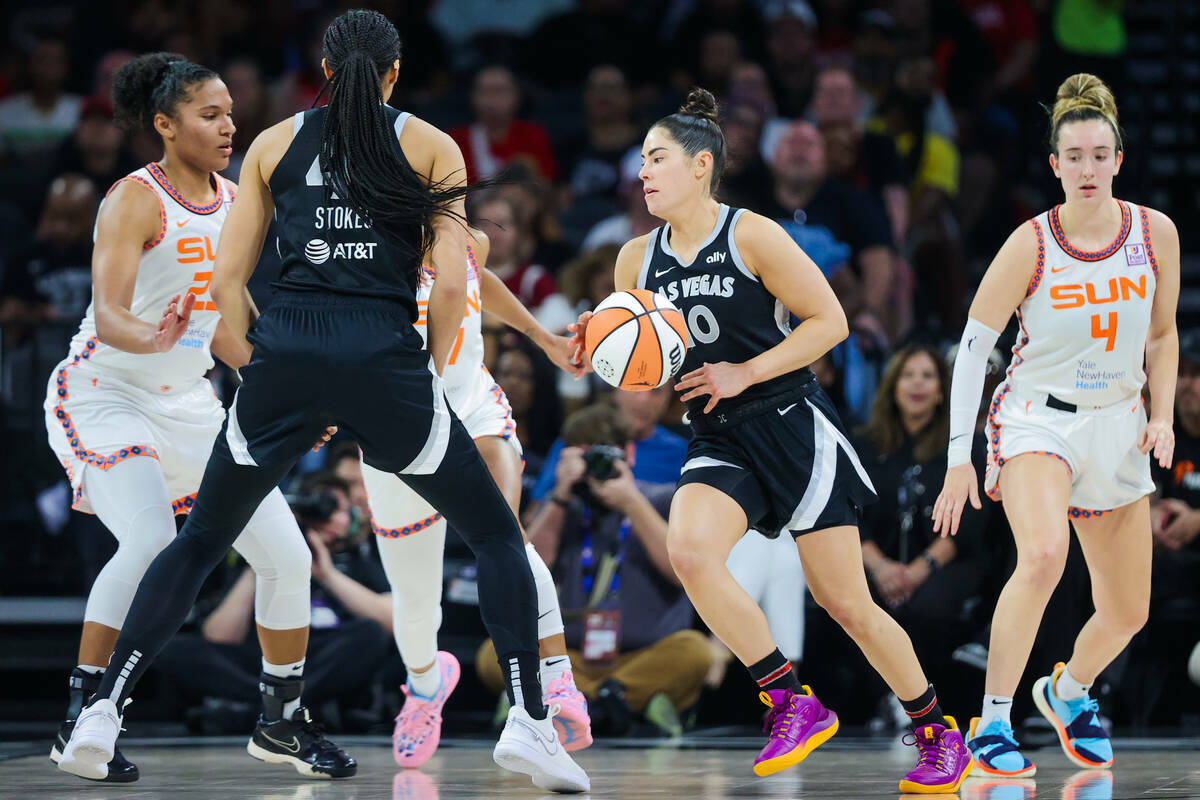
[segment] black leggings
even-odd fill
[[[429,356],[402,308],[395,303],[281,294],[252,330],[253,361],[242,370],[243,382],[210,458],[191,513],[176,539],[155,558],[142,579],[98,694],[122,704],[147,666],[184,622],[203,582],[245,526],[255,509],[329,425],[340,425],[358,440],[368,464],[394,473],[444,515],[476,555],[481,614],[511,683],[526,690],[517,694],[534,716],[542,716],[536,627],[537,609],[535,587],[517,520],[492,479],[470,435],[446,405],[439,380],[429,369]]]

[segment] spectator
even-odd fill
[[[762,17],[755,0],[696,0],[690,14],[681,20],[673,30],[665,31],[668,40],[674,43],[675,52],[672,60],[676,67],[691,76],[703,76],[704,72],[701,66],[705,59],[703,52],[706,36],[718,32],[732,37],[741,47],[750,50],[747,55],[757,60],[764,56],[763,43],[765,39],[765,29]],[[699,83],[717,94],[718,85],[704,82],[702,77]],[[722,84],[721,93],[726,90]],[[694,79],[689,85],[695,85]]]
[[[251,142],[274,121],[274,116],[259,64],[251,58],[236,58],[228,63],[222,71],[222,77],[230,93],[236,115],[237,127],[233,141],[234,152],[224,173],[236,182],[243,160]]]
[[[329,471],[346,483],[352,514],[351,529],[348,535],[352,540],[357,534],[357,525],[369,522],[370,512],[361,467],[361,454],[357,442],[350,440],[342,440],[333,446],[328,456],[327,467]]]
[[[98,204],[96,186],[90,179],[77,174],[66,174],[55,179],[48,190],[31,250],[15,258],[5,267],[0,285],[0,323],[29,323],[52,322],[61,323],[64,329],[63,344],[73,332],[65,329],[81,321],[91,298],[91,272],[92,230]]]
[[[567,140],[562,148],[560,160],[568,187],[575,203],[592,203],[588,206],[606,211],[616,206],[621,178],[620,161],[632,146],[639,144],[641,132],[632,120],[632,95],[625,74],[616,66],[607,64],[594,67],[588,74],[583,94],[583,101],[586,131]]]
[[[631,442],[637,457],[629,460],[635,479],[649,483],[677,483],[686,456],[687,440],[659,424],[674,393],[669,382],[660,388],[641,392],[617,391],[613,393],[616,405],[629,429]],[[540,502],[546,500],[556,483],[559,460],[565,446],[564,438],[558,438],[552,447],[533,491],[533,498]]]
[[[69,54],[66,40],[53,36],[40,37],[28,55],[27,68],[29,90],[0,101],[0,154],[18,162],[33,163],[36,158],[52,152],[74,129],[79,117],[81,97],[64,91],[69,72]]]
[[[614,274],[616,258],[621,246],[614,243],[583,251],[578,257],[563,267],[559,280],[563,294],[576,313],[592,309],[615,291]]]
[[[699,41],[698,59],[693,79],[688,80],[681,88],[697,85],[708,87],[716,94],[723,95],[727,94],[730,88],[733,71],[742,60],[744,55],[741,42],[735,34],[727,30],[712,30],[702,36]]]
[[[305,697],[310,706],[321,709],[322,719],[337,720],[339,708],[364,708],[372,702],[368,691],[391,651],[391,599],[381,565],[367,543],[356,544],[349,539],[350,517],[349,486],[332,473],[316,473],[301,480],[301,492],[290,500],[313,553],[312,615],[305,675]],[[245,712],[240,703],[255,710],[259,702],[258,678],[262,657],[253,630],[255,576],[249,567],[243,571],[220,603],[200,624],[199,633],[180,633],[168,644],[156,664],[181,698],[193,704],[205,701],[211,712],[200,714],[210,732],[227,732],[244,727],[237,715]]]
[[[910,634],[919,659],[929,670],[943,697],[954,694],[952,676],[945,674],[953,650],[974,632],[970,612],[984,574],[983,564],[978,555],[989,510],[966,509],[957,537],[939,537],[932,529],[932,507],[945,476],[949,428],[949,368],[939,352],[932,346],[916,344],[904,348],[892,357],[882,377],[869,423],[858,431],[860,442],[856,445],[879,496],[878,502],[864,509],[862,554],[873,591]],[[976,438],[977,459],[982,462],[985,441],[982,436]]]
[[[580,85],[591,67],[601,64],[615,64],[637,85],[643,84],[657,67],[656,60],[661,48],[650,36],[646,9],[622,0],[579,0],[574,9],[546,19],[530,36],[524,49],[527,56],[524,68],[541,86],[557,89]]]
[[[531,249],[532,234],[527,220],[509,196],[496,191],[489,191],[476,196],[468,211],[469,223],[489,236],[490,246],[486,267],[498,276],[521,302],[536,315],[543,303],[559,291],[554,278],[543,266],[524,260]]]
[[[461,149],[466,163],[468,181],[473,183],[479,179],[492,177],[509,163],[520,161],[528,163],[544,178],[554,181],[558,180],[558,168],[547,131],[540,124],[516,119],[522,97],[515,76],[506,66],[493,65],[481,69],[474,79],[471,97],[471,104],[476,121],[470,125],[453,127],[449,132]]]
[[[810,4],[804,0],[767,0],[763,15],[767,28],[766,48],[768,55],[767,67],[780,116],[790,119],[801,119],[810,102],[816,70],[814,55],[817,20]]]
[[[605,245],[622,245],[631,239],[645,234],[662,224],[662,220],[650,214],[647,208],[641,180],[638,176],[641,166],[640,145],[628,150],[620,163],[621,178],[618,193],[622,199],[625,211],[598,222],[592,226],[583,240],[581,251],[591,251]]]
[[[890,219],[894,242],[904,242],[908,223],[908,196],[905,173],[892,140],[885,135],[864,129],[863,102],[851,70],[840,67],[829,67],[818,73],[811,113],[825,141],[829,174],[872,194],[881,202]]]
[[[58,153],[55,174],[77,173],[91,179],[98,190],[106,192],[115,182],[140,166],[125,146],[122,134],[114,122],[112,100],[89,97],[81,104],[79,121],[71,137],[63,142]]]
[[[540,472],[545,459],[554,442],[562,420],[561,400],[553,388],[557,371],[542,354],[526,341],[519,340],[515,346],[505,349],[497,359],[494,376],[508,399],[526,460],[525,475],[532,481]]]
[[[659,727],[674,734],[682,731],[677,717],[696,702],[713,657],[704,636],[690,629],[694,612],[670,563],[666,546],[666,516],[675,487],[635,482],[636,452],[621,412],[606,404],[597,404],[573,413],[564,424],[563,438],[567,445],[555,467],[552,499],[541,507],[528,527],[529,538],[553,572],[564,611],[565,635],[577,685],[588,699],[594,731],[620,735],[629,729],[632,711],[642,713]],[[486,641],[475,659],[481,680],[496,694],[504,685],[491,641]]]
[[[723,201],[734,207],[753,208],[763,208],[771,204],[771,173],[761,155],[760,145],[769,109],[759,102],[738,98],[722,106],[724,117],[722,126],[726,139],[727,165],[720,186],[720,191]]]
[[[575,248],[567,242],[557,211],[557,198],[558,192],[553,184],[526,163],[519,162],[511,165],[505,171],[506,182],[496,188],[496,193],[510,199],[531,235],[525,242],[525,249],[521,252],[524,260],[543,265],[552,273],[557,273],[559,266],[575,255]]]
[[[777,220],[792,220],[798,211],[804,212],[806,225],[826,227],[835,239],[850,245],[852,262],[862,286],[861,299],[862,308],[851,320],[854,328],[882,333],[886,328],[893,291],[893,254],[889,224],[880,204],[859,189],[827,176],[824,143],[817,129],[808,122],[790,123],[779,139],[771,166],[774,182],[773,204],[757,211]]]

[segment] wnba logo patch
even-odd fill
[[[308,242],[305,247],[305,255],[313,264],[321,264],[328,260],[331,252],[329,244],[323,240],[319,239],[313,239]]]
[[[1148,262],[1147,254],[1144,244],[1131,244],[1125,246],[1126,261],[1128,266],[1145,266]]]

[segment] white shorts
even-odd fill
[[[394,474],[378,470],[362,462],[362,472],[372,518],[372,528],[377,535],[392,538],[408,536],[427,528],[441,519],[441,515],[426,501]],[[489,397],[460,418],[473,440],[493,436],[503,439],[511,445],[523,462],[523,451],[516,434],[516,428],[507,399],[498,385],[494,384]]]
[[[192,386],[161,393],[133,385],[76,357],[71,357],[59,364],[50,377],[44,409],[50,446],[66,470],[73,492],[73,508],[92,514],[86,493],[85,474],[88,469],[105,470],[130,457],[151,457],[159,461],[176,514],[189,512],[226,414],[209,381],[199,378]]]
[[[992,500],[1001,500],[998,480],[1001,467],[1008,460],[1026,452],[1056,456],[1067,466],[1072,480],[1069,514],[1073,517],[1093,517],[1132,503],[1154,491],[1149,455],[1140,453],[1135,445],[1148,420],[1139,395],[1128,401],[1097,409],[1080,409],[1074,412],[1047,407],[1045,395],[1038,399],[1018,397],[1006,383],[996,389],[988,416],[987,434],[989,442],[985,489]]]

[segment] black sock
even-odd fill
[[[267,722],[276,722],[282,719],[284,706],[289,702],[296,700],[301,696],[304,683],[302,678],[282,678],[263,672],[260,676],[259,687],[263,703],[263,720]]]
[[[762,691],[786,689],[798,694],[802,687],[793,671],[790,661],[776,648],[773,652],[763,659],[748,667],[749,673]]]
[[[498,660],[506,679],[506,689],[510,705],[522,705],[532,718],[540,720],[545,719],[547,712],[543,699],[540,677],[540,666],[538,653],[511,652],[499,656]]]
[[[946,720],[940,707],[934,687],[931,683],[925,692],[915,699],[907,701],[901,699],[901,704],[909,717],[913,727],[917,728],[931,724],[939,724],[949,728],[948,720]]]

